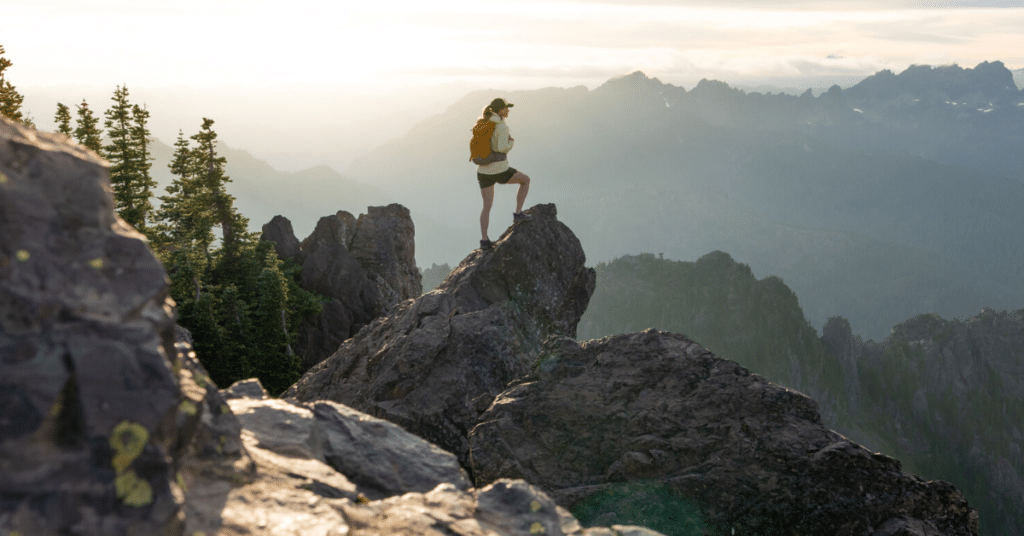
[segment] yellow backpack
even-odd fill
[[[506,153],[499,153],[491,150],[490,142],[497,123],[485,118],[480,118],[472,128],[472,137],[470,143],[470,161],[478,165],[484,165],[507,158]]]

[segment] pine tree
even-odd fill
[[[34,128],[35,126],[29,117],[22,115],[21,108],[23,101],[23,97],[6,78],[4,71],[14,63],[2,56],[5,52],[4,47],[0,44],[0,115],[6,116],[10,119]]]
[[[92,150],[103,157],[101,138],[102,132],[97,126],[98,120],[89,108],[87,102],[83,99],[82,104],[77,106],[77,115],[76,128],[74,131],[74,137],[79,143]]]
[[[209,196],[210,205],[213,210],[214,221],[221,227],[223,246],[226,254],[232,256],[236,250],[249,221],[238,213],[233,206],[234,197],[226,192],[225,184],[231,182],[224,169],[226,158],[217,156],[216,149],[217,134],[211,128],[214,123],[212,119],[204,118],[201,131],[190,138],[197,142],[198,146],[194,154],[196,171],[198,180]]]
[[[133,125],[131,129],[131,136],[138,150],[139,160],[137,165],[142,180],[142,184],[146,184],[147,194],[147,200],[151,195],[150,190],[158,185],[156,181],[151,177],[150,171],[152,166],[151,162],[155,160],[150,151],[150,145],[152,141],[151,134],[148,125],[150,114],[144,104],[141,108],[137,105],[133,105],[132,112]]]
[[[195,249],[207,258],[210,253],[210,246],[216,240],[212,230],[214,223],[209,194],[200,182],[197,166],[196,149],[191,148],[188,140],[180,130],[172,160],[168,166],[176,178],[166,189],[168,195],[160,197],[161,203],[155,219],[159,222],[157,243],[164,244],[163,249],[173,250],[184,249]]]
[[[208,197],[199,183],[195,167],[195,152],[180,130],[172,160],[168,166],[176,178],[166,187],[167,195],[160,197],[161,205],[154,215],[155,224],[147,230],[151,246],[160,258],[171,277],[172,295],[177,301],[181,296],[192,295],[194,300],[199,300],[202,292],[202,281],[206,276],[206,267],[210,261],[210,245],[216,240],[212,231],[213,223]]]
[[[57,132],[65,135],[69,137],[73,137],[73,132],[70,126],[71,117],[69,109],[66,105],[58,102],[57,105],[57,111],[54,118],[58,126]]]
[[[118,86],[112,98],[114,105],[107,110],[105,124],[110,143],[104,147],[106,157],[111,164],[110,171],[110,178],[114,196],[115,208],[123,220],[135,228],[141,230],[145,228],[145,218],[152,206],[149,200],[151,187],[156,185],[147,183],[140,168],[142,159],[137,141],[132,137],[133,121],[131,105],[128,101],[128,91],[126,86]]]
[[[154,157],[150,154],[151,133],[148,127],[149,113],[145,106],[132,105],[132,124],[130,130],[130,137],[135,148],[137,158],[135,166],[138,177],[138,206],[141,212],[142,229],[147,227],[153,206],[150,200],[153,195],[153,189],[159,185],[151,175],[150,171]]]

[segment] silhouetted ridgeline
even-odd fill
[[[963,490],[980,511],[982,534],[1024,534],[1024,466],[1021,446],[1024,412],[1024,309],[1011,313],[986,310],[966,320],[945,320],[934,314],[919,315],[895,326],[890,336],[880,343],[853,335],[848,320],[835,316],[826,323],[821,338],[805,319],[796,296],[778,277],[755,278],[747,265],[736,263],[725,253],[715,251],[694,262],[678,262],[643,254],[596,265],[597,287],[579,327],[580,340],[653,328],[686,334],[719,355],[732,359],[780,384],[808,394],[819,403],[824,422],[852,439],[897,458],[916,474],[952,482]]]

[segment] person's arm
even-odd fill
[[[493,142],[494,141],[492,149],[497,152],[504,153],[508,153],[512,148],[514,144],[514,140],[511,138],[509,128],[504,122],[501,122],[496,125]]]

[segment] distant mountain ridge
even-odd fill
[[[240,213],[249,219],[249,231],[257,231],[277,215],[283,215],[291,221],[297,235],[305,237],[311,233],[320,217],[343,210],[356,214],[365,213],[368,206],[387,205],[388,195],[378,188],[351,180],[326,165],[315,166],[299,172],[288,172],[276,170],[268,163],[243,150],[233,148],[219,140],[217,147],[218,154],[226,158],[226,174],[231,180],[226,191],[236,198],[236,205]],[[153,193],[156,198],[166,194],[165,188],[175,179],[167,166],[173,154],[173,148],[160,140],[154,140],[152,146],[153,160],[151,174],[159,185]]]
[[[588,252],[599,260],[643,252],[662,253],[674,259],[694,259],[713,249],[725,250],[761,275],[779,275],[796,291],[815,326],[837,314],[849,317],[857,332],[880,340],[900,320],[928,310],[949,317],[969,317],[986,306],[1014,310],[1024,299],[1020,229],[1024,222],[1018,203],[1024,154],[1024,93],[1011,86],[1009,71],[998,61],[967,69],[956,67],[915,67],[899,74],[880,72],[845,90],[837,86],[816,97],[809,91],[800,96],[747,93],[722,82],[704,80],[689,92],[638,72],[614,79],[591,91],[583,87],[509,92],[473,92],[444,112],[413,127],[408,134],[357,160],[345,173],[358,180],[378,184],[402,204],[460,229],[421,249],[421,262],[453,262],[474,245],[480,200],[473,181],[474,168],[464,160],[469,126],[492,96],[501,95],[517,104],[508,120],[517,143],[509,162],[534,178],[529,198],[556,201],[566,221],[574,223]],[[491,228],[502,225],[514,191],[507,187],[497,192]],[[417,235],[442,235],[425,223]]]

